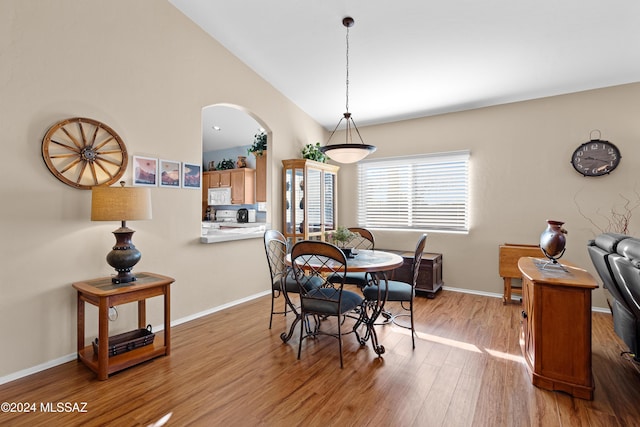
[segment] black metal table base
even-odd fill
[[[384,306],[387,296],[388,291],[383,294],[379,294],[377,300],[370,300],[364,299],[362,303],[355,311],[358,317],[346,315],[356,319],[352,331],[355,335],[360,345],[364,346],[370,339],[374,352],[380,356],[385,353],[385,347],[379,343],[375,327],[377,319],[381,314],[385,319],[384,325],[389,323],[392,317],[391,313],[384,310]],[[285,292],[285,298],[287,298],[287,302],[295,316],[295,318],[290,327],[288,332],[283,332],[280,337],[284,343],[288,342],[291,338],[297,325],[302,319],[300,314],[294,304],[290,301]],[[314,315],[315,325],[312,329],[308,315],[305,320],[305,336],[313,336],[320,333],[319,327],[322,319],[318,319]],[[378,273],[371,278],[378,286],[381,279],[387,281],[386,274],[382,273]],[[361,329],[365,329],[361,335]],[[386,285],[384,289],[389,289]]]

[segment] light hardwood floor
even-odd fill
[[[344,369],[339,368],[337,340],[327,336],[303,342],[301,361],[297,360],[298,332],[287,345],[278,338],[292,317],[275,317],[273,329],[268,329],[269,297],[264,297],[172,328],[172,354],[112,375],[107,381],[97,381],[93,373],[76,361],[0,386],[0,402],[35,402],[38,412],[23,414],[0,413],[0,424],[34,426],[85,425],[147,426],[170,414],[166,426],[289,426],[293,425],[326,426],[629,426],[640,425],[640,373],[636,364],[619,353],[626,348],[614,334],[610,314],[593,313],[593,370],[596,386],[594,401],[575,399],[565,394],[541,390],[531,385],[519,348],[520,307],[516,304],[503,306],[500,299],[452,292],[443,290],[433,299],[418,298],[416,305],[416,328],[420,336],[413,351],[408,331],[391,325],[378,326],[380,340],[387,350],[382,358],[377,358],[370,345],[361,347],[352,335],[344,336]],[[39,404],[48,402],[87,402],[86,413],[42,413]]]

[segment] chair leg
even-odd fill
[[[298,360],[300,359],[301,353],[301,349],[303,338],[303,336],[304,326],[307,320],[306,315],[303,311],[301,311],[300,334],[299,342],[298,355]]]
[[[415,348],[415,333],[414,318],[413,301],[413,297],[410,302],[410,312],[411,324],[411,328],[412,344],[414,350]]]
[[[270,319],[269,328],[270,330],[272,327],[272,322],[274,311],[274,307],[275,301],[274,303],[275,297],[273,291],[272,292],[271,309]]]
[[[339,343],[340,361],[340,367],[342,370],[343,366],[343,362],[342,345],[342,341],[341,324],[339,316],[338,317],[338,339]]]

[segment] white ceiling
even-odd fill
[[[342,17],[352,16],[356,23],[350,30],[350,83],[349,108],[358,126],[431,115],[640,81],[640,0],[548,0],[526,1],[502,0],[436,0],[279,0],[275,2],[260,0],[168,0],[175,6],[328,130],[332,130],[345,110],[346,50],[346,29],[342,24]]]

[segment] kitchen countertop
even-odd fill
[[[270,224],[261,222],[251,223],[223,222],[213,222],[203,221],[202,226],[201,243],[215,243],[227,241],[257,238],[262,238],[266,230],[270,228]]]

